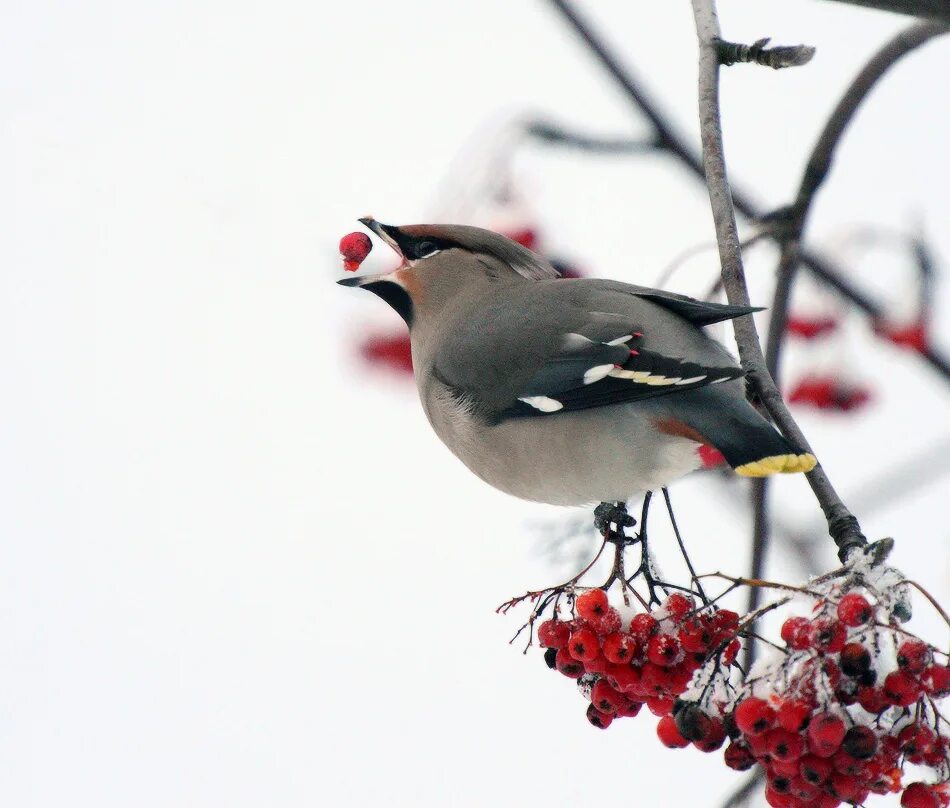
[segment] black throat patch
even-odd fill
[[[367,284],[363,287],[378,296],[391,306],[402,318],[408,326],[412,326],[413,312],[412,301],[407,291],[400,285],[392,281],[382,280]]]

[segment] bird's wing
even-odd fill
[[[460,318],[458,327],[446,338],[432,365],[434,376],[494,419],[543,416],[640,400],[736,379],[744,375],[722,348],[702,334],[692,320],[663,301],[652,300],[652,291],[610,282],[557,281],[532,285],[526,293],[481,304],[476,315]],[[674,298],[676,306],[690,298]],[[699,307],[707,305],[692,300]]]
[[[633,334],[622,334],[606,342],[595,342],[579,334],[566,334],[557,353],[552,354],[522,389],[515,402],[500,414],[502,418],[537,416],[556,412],[586,409],[624,402],[631,402],[736,379],[744,374],[739,367],[713,367],[639,347],[644,335],[639,332]]]

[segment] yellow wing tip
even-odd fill
[[[815,456],[809,453],[800,454],[786,454],[767,457],[741,465],[735,468],[736,473],[742,476],[753,477],[763,477],[778,473],[803,473],[811,471],[817,463]]]

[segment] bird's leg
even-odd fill
[[[595,529],[609,541],[615,541],[618,535],[622,538],[626,538],[624,534],[624,528],[636,525],[636,519],[629,515],[625,502],[612,503],[602,502],[594,510],[594,521]],[[610,524],[615,525],[616,529],[611,531]]]
[[[673,511],[670,496],[667,488],[663,486],[662,490],[668,512],[675,535],[691,577],[691,585],[695,587],[704,605],[709,605],[709,601],[697,576],[687,552],[678,527]]]

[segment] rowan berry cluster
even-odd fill
[[[735,769],[747,769],[758,763],[765,768],[767,801],[775,808],[797,808],[808,805],[829,808],[845,803],[862,804],[870,794],[902,793],[903,808],[946,808],[950,803],[950,739],[935,702],[950,694],[950,668],[935,659],[936,649],[903,630],[894,615],[896,602],[873,601],[861,591],[850,590],[835,597],[819,599],[812,618],[790,617],[782,624],[781,635],[787,647],[782,657],[754,672],[731,706],[731,742],[725,753],[726,764]],[[905,763],[925,768],[930,782],[902,783]]]
[[[678,593],[670,595],[656,611],[636,613],[627,621],[609,602],[603,589],[592,589],[578,596],[575,603],[576,617],[568,622],[552,618],[538,627],[538,642],[547,649],[545,658],[548,665],[570,678],[577,679],[582,690],[591,700],[586,716],[595,727],[606,728],[615,718],[636,716],[644,705],[655,715],[669,718],[677,697],[686,691],[697,669],[712,656],[726,669],[734,662],[740,646],[736,634],[738,614],[711,606],[698,611],[691,597]],[[717,745],[723,744],[726,735],[723,731]]]
[[[591,589],[576,597],[573,620],[550,619],[539,625],[537,635],[549,666],[574,679],[590,702],[586,717],[596,727],[605,728],[618,718],[638,715],[644,705],[660,719],[655,730],[661,742],[674,749],[691,745],[707,753],[723,747],[726,766],[741,771],[761,764],[765,772],[767,802],[775,808],[832,808],[843,803],[860,804],[871,794],[901,793],[902,808],[949,808],[950,796],[950,724],[941,716],[936,702],[950,694],[950,665],[945,654],[907,632],[901,622],[909,617],[905,586],[879,576],[876,585],[860,575],[833,579],[804,592],[816,601],[811,617],[791,616],[780,627],[784,647],[746,673],[734,664],[748,620],[712,605],[699,606],[686,594],[672,594],[656,609],[623,618],[602,589]],[[915,782],[904,783],[907,766],[914,767]]]

